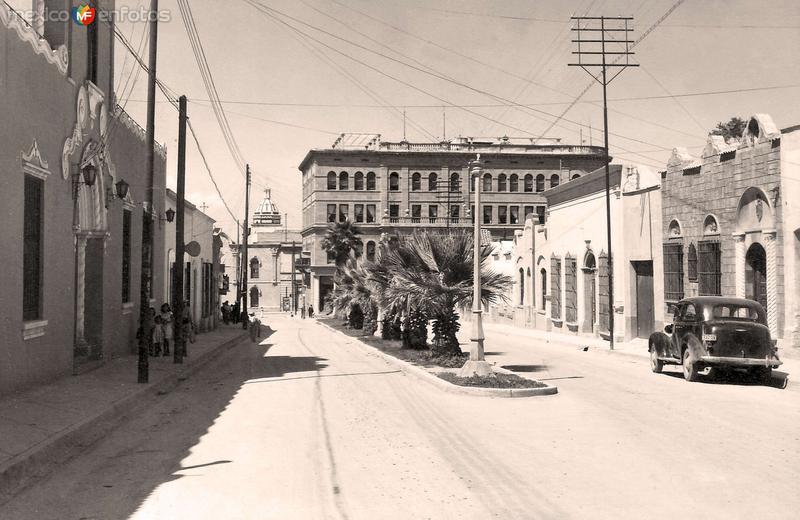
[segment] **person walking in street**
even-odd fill
[[[160,315],[161,321],[161,325],[163,329],[163,341],[162,343],[163,347],[162,351],[164,356],[168,356],[170,353],[169,347],[174,337],[174,317],[169,304],[164,302],[161,307],[161,311]]]
[[[314,312],[313,306],[311,305],[309,305],[308,310],[308,316],[309,318],[313,318]]]
[[[152,337],[153,348],[151,354],[151,355],[156,357],[161,355],[162,345],[164,338],[164,330],[162,324],[162,320],[160,315],[155,315],[154,320],[154,325]]]
[[[226,325],[228,325],[230,321],[230,316],[231,310],[229,305],[227,301],[225,301],[222,306],[221,308],[223,323]]]
[[[250,337],[251,341],[255,343],[260,336],[261,321],[257,318],[256,318],[254,313],[249,314],[249,326],[248,330]]]
[[[194,327],[190,307],[190,303],[188,300],[184,302],[183,313],[181,321],[182,327],[182,331],[184,342],[183,356],[188,357],[188,349],[187,347],[188,343],[195,343],[195,338]]]

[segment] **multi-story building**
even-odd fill
[[[359,135],[343,134],[331,148],[310,150],[299,166],[302,176],[303,210],[303,250],[310,253],[310,303],[321,309],[325,297],[333,288],[334,261],[321,247],[329,223],[351,220],[361,229],[365,257],[374,258],[378,242],[383,234],[405,234],[417,229],[445,229],[471,226],[474,213],[472,198],[473,188],[467,164],[480,154],[484,170],[480,183],[482,198],[478,216],[495,240],[513,239],[515,229],[522,228],[526,215],[535,215],[544,222],[546,206],[542,191],[582,176],[604,164],[604,150],[600,147],[565,145],[558,140],[505,138],[491,139],[463,138],[437,143],[384,142],[379,135]]]
[[[800,347],[800,125],[779,130],[767,114],[757,114],[751,117],[741,139],[726,142],[721,136],[710,136],[700,158],[691,157],[685,149],[675,149],[662,175],[665,306],[670,315],[674,303],[681,298],[696,295],[719,295],[745,297],[759,301],[765,307],[772,337],[782,339],[785,345]]]
[[[135,347],[139,314],[142,255],[150,256],[149,266],[159,266],[163,253],[163,226],[166,149],[156,144],[152,204],[148,203],[147,148],[144,130],[115,103],[113,45],[115,24],[110,16],[85,26],[74,23],[66,10],[74,4],[60,0],[37,0],[32,3],[35,15],[31,25],[0,1],[0,52],[3,72],[0,81],[0,165],[0,203],[5,219],[0,231],[0,264],[4,265],[0,276],[0,395],[82,370],[114,357],[130,353]],[[162,269],[151,269],[148,305],[158,305],[163,285]],[[114,1],[92,3],[101,12],[114,9]],[[148,236],[152,237],[152,250],[146,247]]]

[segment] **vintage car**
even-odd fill
[[[764,382],[771,380],[771,370],[782,364],[777,355],[777,350],[771,338],[764,309],[758,302],[746,299],[712,296],[686,298],[680,301],[675,308],[673,323],[665,326],[665,333],[655,332],[649,338],[650,363],[653,372],[660,373],[665,364],[682,365],[684,377],[687,381],[697,381],[700,371],[708,367],[715,369],[731,368],[746,369],[755,377]]]

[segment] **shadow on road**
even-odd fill
[[[539,372],[548,370],[548,365],[531,365],[502,365],[501,368],[515,372]]]
[[[746,386],[763,386],[780,389],[785,389],[788,385],[788,374],[781,371],[773,370],[772,377],[768,383],[763,382],[755,379],[750,375],[741,371],[732,370],[704,375],[701,374],[698,383],[707,384]],[[683,372],[666,371],[661,374],[665,375],[678,379],[684,379]]]

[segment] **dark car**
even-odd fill
[[[686,381],[697,381],[700,371],[707,367],[720,368],[743,368],[765,383],[771,379],[771,370],[782,364],[777,355],[777,350],[771,338],[763,307],[756,301],[738,298],[708,296],[688,298],[680,301],[676,306],[673,323],[665,326],[665,333],[655,331],[648,340],[652,372],[660,373],[665,364],[681,364]]]

